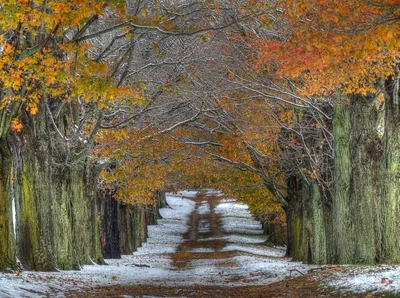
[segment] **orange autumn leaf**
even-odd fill
[[[19,132],[21,132],[23,128],[22,122],[21,124],[19,118],[15,118],[12,120],[11,127],[12,131]]]

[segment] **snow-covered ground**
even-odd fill
[[[335,272],[327,283],[328,286],[334,287],[341,291],[366,292],[376,294],[383,292],[387,292],[400,293],[400,266],[342,266],[343,272]]]
[[[263,244],[266,238],[262,233],[260,224],[253,219],[246,205],[238,203],[231,199],[221,199],[218,205],[207,201],[207,197],[220,196],[221,192],[211,191],[196,201],[196,191],[184,191],[168,195],[167,200],[169,207],[159,210],[163,218],[158,225],[149,227],[149,240],[133,254],[117,260],[106,260],[108,266],[92,265],[85,266],[79,271],[65,271],[50,273],[24,271],[20,275],[10,273],[0,274],[0,297],[64,297],[64,291],[90,287],[144,284],[161,285],[221,285],[230,287],[243,285],[250,286],[263,285],[289,277],[291,268],[306,273],[312,266],[289,261],[283,257],[284,248],[269,248]],[[342,271],[334,272],[329,276],[335,278],[327,285],[357,291],[400,291],[400,267],[383,267],[350,267]],[[196,246],[183,250],[185,242],[189,241],[184,235],[189,231],[188,220],[195,213],[199,216],[197,230],[200,236],[196,241]],[[211,224],[204,219],[214,211],[222,222],[221,235],[206,237],[207,233],[211,233]],[[175,262],[182,256],[189,256],[182,267],[177,266]],[[223,245],[212,247],[213,242]]]
[[[159,221],[159,225],[149,227],[149,239],[134,255],[124,256],[120,259],[106,260],[108,266],[98,265],[85,265],[80,271],[40,272],[23,271],[20,275],[8,273],[0,274],[0,297],[46,297],[50,295],[53,297],[63,297],[63,291],[81,288],[105,285],[131,284],[137,282],[153,282],[160,281],[168,277],[171,266],[171,261],[167,254],[175,252],[177,247],[183,240],[182,234],[186,232],[188,228],[186,223],[189,215],[194,209],[195,203],[190,200],[181,198],[180,196],[168,196],[167,201],[170,208],[164,208],[159,211],[164,218]],[[141,264],[149,265],[152,268],[141,267],[137,267]],[[186,192],[185,196],[196,195],[191,192]]]
[[[206,214],[210,212],[210,207],[209,203],[208,203],[205,201],[203,201],[200,206],[199,206],[197,210],[199,213],[200,214]]]
[[[163,219],[158,222],[158,225],[149,226],[148,231],[149,237],[146,243],[143,243],[142,247],[138,248],[138,251],[133,254],[136,256],[150,254],[171,253],[175,252],[177,247],[183,240],[182,235],[188,230],[187,221],[188,216],[195,209],[195,202],[178,196],[173,196],[171,195],[167,197],[167,201],[170,208],[164,208],[160,209],[160,213]],[[112,264],[115,260],[109,260],[108,263]]]

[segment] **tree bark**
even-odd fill
[[[15,248],[12,212],[11,178],[12,166],[12,159],[10,150],[8,144],[4,138],[0,138],[0,270],[11,269],[15,269]],[[5,112],[1,111],[0,114]]]
[[[349,259],[351,254],[347,257],[347,250],[350,245],[350,240],[347,235],[351,234],[350,227],[350,211],[348,207],[350,198],[349,196],[351,172],[350,149],[350,108],[345,104],[340,102],[335,105],[333,121],[334,147],[334,175],[332,208],[333,226],[333,235],[329,235],[334,239],[334,246],[328,246],[328,256],[333,259],[328,259],[329,263],[343,262]]]
[[[143,214],[142,207],[137,204],[136,203],[133,207],[134,213],[134,222],[133,220],[134,227],[133,225],[134,233],[134,250],[142,246],[144,236],[143,233]]]
[[[135,251],[134,244],[134,221],[133,217],[134,215],[133,206],[129,204],[125,204],[120,202],[118,205],[118,215],[120,231],[120,246],[121,254],[131,254]]]
[[[61,115],[57,122],[59,132],[55,131],[53,119],[47,102],[41,101],[39,108],[39,113],[35,115],[25,113],[21,116],[24,127],[21,133],[15,134],[13,140],[15,168],[15,194],[18,202],[17,233],[17,255],[24,268],[32,270],[79,269],[81,264],[103,263],[100,241],[98,215],[96,204],[96,194],[98,171],[83,158],[75,163],[69,159],[71,149],[66,139],[60,137],[59,133],[67,135],[74,124],[74,119]]]
[[[352,221],[352,230],[349,236],[353,238],[354,252],[354,256],[346,262],[365,264],[373,264],[379,262],[380,249],[381,245],[380,226],[380,213],[378,212],[381,202],[379,194],[379,163],[381,156],[381,142],[377,135],[380,117],[377,107],[377,97],[374,93],[364,96],[352,96],[351,101],[351,144],[350,155],[352,163],[352,174],[350,184],[350,206]]]
[[[118,203],[113,197],[113,192],[109,190],[99,191],[100,212],[101,226],[101,241],[104,258],[114,259],[121,258],[120,243],[120,233],[118,219]]]
[[[326,264],[327,260],[326,255],[326,222],[324,209],[325,205],[322,200],[319,188],[316,182],[314,181],[307,182],[303,180],[302,185],[303,211],[303,262],[311,264]]]
[[[71,187],[74,182],[71,179],[70,169],[55,167],[52,173],[52,177],[53,205],[54,239],[55,261],[58,269],[66,270],[79,269],[80,264],[76,254],[75,243],[73,238],[74,230],[73,202],[71,196]]]
[[[286,246],[287,244],[287,235],[288,237],[286,223],[279,222],[276,218],[279,215],[274,213],[275,214],[268,214],[264,216],[263,215],[262,223],[264,234],[268,236],[268,238],[266,242],[267,245],[274,246]]]
[[[54,254],[53,231],[54,226],[51,190],[51,146],[49,146],[49,132],[46,120],[46,113],[40,113],[36,115],[25,114],[22,118],[24,129],[21,133],[15,135],[16,137],[13,141],[15,154],[15,183],[19,185],[16,190],[15,194],[19,209],[18,211],[17,232],[16,238],[17,242],[17,255],[22,265],[25,269],[34,270],[47,271],[56,269]]]
[[[288,242],[286,256],[291,257],[293,261],[303,261],[303,245],[302,241],[303,235],[303,230],[302,223],[303,225],[302,210],[301,185],[300,179],[295,176],[290,176],[287,181],[288,189],[288,196],[287,198],[288,204],[285,208],[286,215],[287,219],[287,235]]]
[[[335,139],[335,165],[334,174],[335,178],[333,192],[333,238],[335,242],[333,255],[335,259],[327,261],[344,264],[348,263],[373,264],[379,261],[380,250],[380,236],[379,225],[380,221],[378,209],[380,204],[379,195],[378,174],[380,155],[379,149],[380,143],[377,134],[379,115],[376,104],[376,96],[371,94],[366,96],[352,96],[349,107],[341,103],[336,105],[334,115],[333,127]]]
[[[95,263],[100,264],[104,264],[103,256],[101,247],[99,222],[98,218],[99,214],[97,207],[96,197],[97,193],[97,180],[98,174],[92,165],[86,163],[86,167],[80,169],[71,173],[72,177],[71,191],[70,196],[73,203],[74,231],[74,241],[76,244],[76,252],[80,264],[91,264]]]
[[[399,218],[400,214],[400,139],[400,117],[399,96],[400,74],[399,65],[397,65],[396,72],[393,78],[385,82],[385,87],[386,91],[385,98],[385,129],[383,139],[383,152],[381,166],[381,175],[380,179],[382,203],[381,205],[382,227],[382,251],[381,262],[389,264],[396,264],[400,263],[400,222]]]
[[[16,206],[14,191],[15,171],[15,163],[12,157],[12,148],[9,136],[11,127],[12,119],[19,113],[21,105],[21,101],[14,101],[6,107],[0,110],[0,270],[12,269],[16,268],[16,258],[15,235],[13,219],[13,201]]]

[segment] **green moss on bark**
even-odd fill
[[[380,251],[380,219],[379,208],[380,202],[378,178],[378,174],[380,155],[379,150],[379,140],[377,136],[379,113],[376,107],[376,96],[371,94],[366,96],[353,96],[349,106],[338,104],[335,108],[333,127],[335,139],[335,178],[333,192],[333,234],[335,254],[335,259],[328,262],[360,264],[372,264],[378,262]]]
[[[0,270],[9,269],[15,269],[15,247],[13,227],[12,216],[12,211],[11,182],[11,154],[9,150],[8,145],[4,140],[0,140]]]

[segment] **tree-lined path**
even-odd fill
[[[14,273],[3,273],[0,280],[0,297],[159,297],[316,297],[365,297],[366,294],[356,294],[366,286],[382,291],[391,291],[398,286],[397,282],[399,274],[396,266],[363,267],[335,266],[331,265],[315,266],[302,264],[285,257],[285,248],[267,246],[265,242],[269,236],[264,235],[260,222],[254,219],[245,204],[215,191],[184,191],[174,194],[168,194],[166,200],[168,205],[159,211],[163,218],[158,220],[158,224],[148,226],[148,239],[132,254],[124,255],[119,259],[105,259],[106,265],[85,265],[78,271],[39,272],[25,271]]]
[[[227,0],[7,0],[0,3],[0,296],[62,295],[68,290],[77,290],[74,295],[103,295],[106,286],[110,295],[117,295],[126,286],[130,292],[161,287],[167,296],[181,289],[188,295],[209,295],[206,288],[223,296],[261,290],[263,295],[290,295],[293,284],[299,284],[305,295],[308,288],[322,296],[319,282],[332,288],[331,296],[347,290],[365,294],[400,293],[400,117],[400,0],[279,0],[273,1]],[[199,187],[203,189],[198,193],[177,190]]]
[[[294,295],[315,292],[318,283],[303,279],[292,278],[288,283],[281,280],[289,280],[289,276],[298,277],[299,273],[290,270],[295,269],[305,273],[312,267],[291,262],[285,256],[285,248],[272,248],[265,245],[266,236],[264,234],[260,223],[252,217],[247,206],[233,199],[222,196],[220,192],[195,192],[185,191],[167,198],[170,207],[160,210],[165,217],[157,226],[150,227],[149,239],[139,251],[132,256],[126,256],[120,261],[112,261],[114,265],[130,267],[134,264],[136,268],[130,271],[131,276],[121,277],[117,270],[115,281],[106,286],[80,290],[66,293],[68,297],[98,297],[102,296],[123,297],[149,296],[163,297],[272,297],[276,295],[290,297]],[[186,223],[186,229],[182,229],[182,223]],[[272,286],[265,287],[268,283]]]

